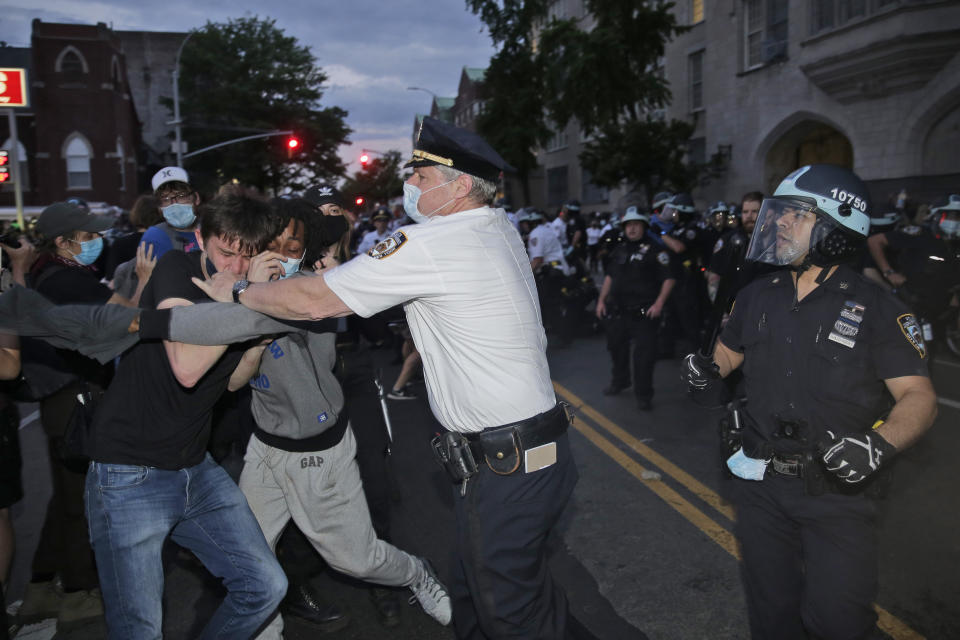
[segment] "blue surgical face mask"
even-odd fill
[[[297,259],[287,257],[285,262],[281,262],[284,273],[278,278],[282,280],[289,277],[299,271],[303,259],[305,255],[305,251],[303,255]]]
[[[403,204],[405,212],[414,222],[421,223],[427,221],[438,211],[454,200],[453,197],[448,201],[428,214],[422,214],[418,208],[418,202],[421,196],[431,191],[449,184],[455,180],[451,180],[431,188],[425,192],[421,192],[419,188],[406,182],[403,184],[404,198]]]
[[[80,242],[78,242],[81,248],[80,252],[73,256],[75,261],[82,265],[89,265],[94,263],[101,254],[103,246],[103,240],[100,236],[92,240]]]
[[[751,458],[746,456],[741,448],[727,460],[727,466],[734,475],[742,479],[759,481],[763,479],[769,461]]]
[[[196,219],[194,211],[193,205],[189,204],[181,204],[177,203],[161,208],[164,219],[173,227],[179,229],[184,229],[190,227]]]

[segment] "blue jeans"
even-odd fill
[[[162,547],[168,535],[179,545],[192,551],[212,574],[222,579],[229,593],[204,628],[201,638],[250,638],[272,614],[285,594],[288,582],[237,485],[208,455],[202,463],[189,468],[173,471],[141,466],[91,462],[87,475],[85,500],[91,540],[98,567],[109,637],[124,640],[151,640],[161,638],[163,584]]]

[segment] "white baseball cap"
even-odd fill
[[[189,180],[187,172],[182,168],[174,166],[164,167],[155,174],[152,179],[152,187],[154,191],[167,182],[177,181],[189,184]]]

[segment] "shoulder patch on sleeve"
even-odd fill
[[[685,234],[686,238],[690,239],[694,239],[696,236],[696,232],[692,229],[688,229]]]
[[[661,251],[657,256],[658,262],[663,265],[669,265],[669,254],[665,251]]]
[[[905,337],[911,345],[915,348],[923,359],[926,355],[926,347],[923,338],[923,333],[915,316],[911,313],[899,315],[897,321]]]
[[[367,252],[367,255],[376,259],[383,259],[397,252],[407,240],[406,235],[401,231],[397,231],[390,236],[377,244]]]

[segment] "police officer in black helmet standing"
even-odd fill
[[[870,211],[865,184],[849,170],[831,165],[803,166],[783,180],[772,197],[764,200],[746,257],[786,267],[756,280],[742,291],[711,357],[691,353],[684,361],[683,374],[695,395],[711,393],[719,378],[743,366],[748,400],[741,433],[742,445],[726,462],[735,477],[736,531],[743,554],[742,571],[753,638],[878,638],[873,602],[878,588],[875,502],[894,456],[919,438],[931,426],[936,414],[936,397],[928,376],[925,346],[916,319],[896,298],[843,263],[861,250],[869,225]]]

